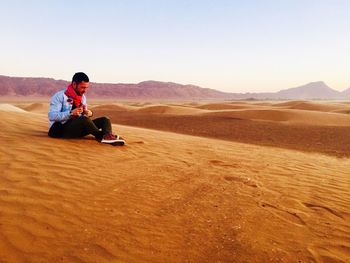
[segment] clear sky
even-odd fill
[[[99,1],[79,0],[0,0],[0,75],[46,77],[69,80],[76,71],[87,72],[92,82],[133,83],[148,80],[170,81],[185,84],[192,84],[225,91],[236,92],[274,91],[302,85],[314,81],[324,81],[332,88],[340,90],[350,87],[350,0],[169,0],[103,0]]]

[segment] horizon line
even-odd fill
[[[185,84],[177,82],[171,81],[162,81],[154,80],[148,79],[150,80],[145,80],[135,83],[137,82],[131,83],[133,82],[99,82],[89,81],[90,83],[101,84],[127,84],[125,85],[134,84],[139,84],[145,82],[152,82],[167,83],[171,83],[186,86],[193,86],[204,89],[209,89],[225,93],[239,93],[244,94],[265,93],[275,93],[284,90],[295,88],[297,88],[314,83],[322,83],[332,90],[339,92],[343,92],[349,89],[350,89],[350,86],[345,88],[342,90],[338,90],[331,87],[324,81],[322,80],[315,81],[311,81],[301,85],[287,88],[283,88],[276,91],[254,91],[242,92],[225,91],[213,88],[204,87],[199,85],[189,83]],[[0,77],[20,78],[45,79],[51,79],[56,81],[60,81],[71,82],[71,80],[68,80],[51,77],[43,76],[14,76],[4,75],[0,74]]]

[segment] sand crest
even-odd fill
[[[295,109],[303,110],[316,111],[329,112],[333,111],[335,112],[340,111],[346,109],[350,110],[349,106],[343,103],[319,103],[307,101],[290,101],[286,102],[273,104],[273,106],[284,107],[284,108]]]
[[[151,105],[153,106],[148,106],[137,109],[138,114],[139,113],[143,113],[162,114],[181,115],[188,115],[197,114],[205,112],[199,109],[194,108],[190,107],[179,106],[167,105]]]
[[[23,105],[22,108],[27,111],[30,112],[43,113],[47,113],[49,109],[49,103],[34,103],[27,105]]]
[[[25,112],[24,110],[11,104],[1,103],[0,104],[0,111],[11,112]]]

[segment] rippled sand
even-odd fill
[[[127,146],[117,147],[99,144],[91,136],[77,141],[47,138],[47,119],[41,105],[20,105],[31,112],[16,111],[11,107],[0,108],[0,262],[350,262],[350,172],[349,145],[339,146],[336,141],[347,141],[349,137],[345,104],[327,111],[311,109],[291,109],[289,105],[249,105],[239,108],[242,103],[236,103],[241,113],[233,113],[223,105],[155,105],[119,107],[119,112],[111,110],[110,105],[101,105],[96,109],[96,116],[108,110],[114,123],[128,118],[135,122],[145,118],[152,129],[133,127],[116,124],[112,128],[127,139]],[[326,146],[317,148],[309,137],[310,148],[295,140],[296,147],[290,146],[298,133],[289,132],[295,128],[306,137],[310,131],[323,131],[319,137]],[[216,118],[240,124],[245,133],[232,130],[239,138],[233,139],[229,132],[221,132],[226,126],[217,126],[216,140],[212,123]],[[180,118],[187,130],[176,129],[167,122],[167,118],[174,122]],[[332,138],[336,146],[326,151],[328,141],[323,138]],[[283,140],[278,136],[278,131],[289,131]],[[303,110],[307,116],[317,115],[319,119],[302,118]],[[260,140],[253,139],[259,131],[253,132],[248,128],[260,130]],[[267,144],[264,136],[270,131],[271,142]],[[271,111],[267,114],[259,112],[259,108]],[[196,131],[205,131],[207,126],[208,134],[201,134]],[[199,120],[209,121],[203,126]],[[156,130],[159,122],[160,129],[168,131]],[[194,129],[196,123],[201,129]]]

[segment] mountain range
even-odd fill
[[[171,82],[149,81],[145,81],[135,84],[126,84],[120,83],[116,84],[104,83],[90,83],[89,94],[89,98],[131,99],[154,100],[160,99],[181,100],[216,99],[221,100],[248,99],[280,99],[284,100],[297,99],[320,99],[324,100],[337,99],[350,99],[350,88],[340,92],[331,88],[321,81],[313,82],[297,87],[284,89],[277,92],[261,93],[232,93],[224,92],[213,89],[203,88],[193,85],[184,85]],[[50,78],[14,77],[0,76],[0,97],[49,97],[55,92],[66,87],[70,82],[63,80],[57,80]]]

